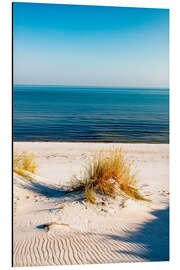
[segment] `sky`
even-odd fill
[[[59,85],[88,86],[123,87],[162,88],[169,88],[169,9],[131,8],[92,6],[49,4],[21,3],[13,3],[13,84]]]

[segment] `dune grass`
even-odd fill
[[[112,198],[115,198],[120,195],[124,194],[124,196],[139,200],[149,201],[148,199],[144,198],[141,194],[137,185],[137,181],[136,172],[134,166],[134,161],[129,161],[123,152],[121,148],[116,147],[108,150],[104,150],[97,152],[94,158],[89,163],[85,169],[85,173],[83,179],[79,180],[77,178],[75,182],[72,186],[72,191],[79,190],[85,192],[86,200],[94,204],[96,203],[96,194],[105,195]]]
[[[13,171],[22,176],[29,178],[31,178],[29,173],[35,174],[37,173],[37,169],[38,165],[36,160],[36,156],[33,154],[26,151],[25,151],[21,153],[14,153],[13,160]]]

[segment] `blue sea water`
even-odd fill
[[[119,142],[133,143],[137,142],[148,143],[169,143],[169,89],[127,89],[119,88],[75,87],[49,86],[31,86],[15,85],[13,88],[13,137],[14,141],[78,141]]]

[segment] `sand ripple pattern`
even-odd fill
[[[168,228],[164,228],[167,237],[161,237],[165,232],[161,232],[159,236],[154,232],[154,226],[157,226],[160,221],[154,220],[140,226],[130,227],[124,224],[122,226],[115,224],[105,233],[81,232],[75,231],[71,232],[63,228],[61,229],[53,229],[48,232],[37,233],[23,239],[14,240],[14,266],[36,266],[59,265],[92,264],[115,263],[125,262],[154,261],[169,260],[168,240],[168,236],[167,232]],[[167,212],[167,208],[160,213],[164,219],[168,217]]]

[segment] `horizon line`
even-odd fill
[[[116,88],[133,89],[138,89],[136,88],[143,89],[169,89],[169,87],[143,87],[133,86],[135,87],[129,86],[102,86],[104,85],[99,86],[95,85],[91,86],[87,85],[71,85],[55,84],[31,84],[27,83],[29,84],[17,83],[13,83],[13,86],[49,86],[54,87],[52,86],[57,87],[75,87],[80,88],[78,87],[84,88],[82,87],[91,88],[95,88],[93,87],[100,88]]]

